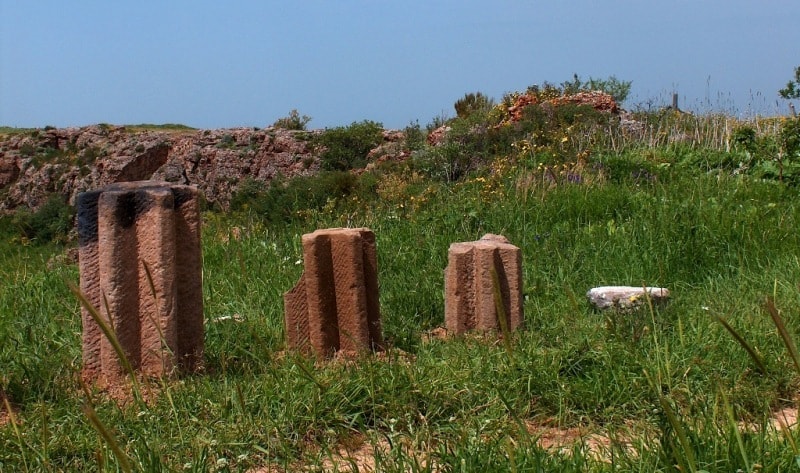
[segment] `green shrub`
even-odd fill
[[[218,144],[217,143],[217,148],[224,149],[228,149],[232,148],[236,146],[236,142],[234,137],[230,134],[225,133],[221,138]]]
[[[305,131],[308,123],[310,122],[312,118],[306,115],[301,116],[297,110],[293,109],[287,117],[280,118],[273,123],[273,126],[277,128],[281,128],[289,130]]]
[[[248,211],[270,222],[288,222],[302,219],[313,211],[318,211],[324,208],[336,208],[349,196],[360,196],[371,200],[375,195],[376,183],[368,175],[360,176],[342,171],[324,171],[315,176],[300,176],[287,180],[279,178],[272,181],[268,187],[265,183],[251,179],[243,180],[231,199],[231,211]]]
[[[31,157],[35,155],[37,150],[35,146],[34,145],[29,143],[26,143],[21,146],[19,150],[20,154],[24,157]]]
[[[236,211],[245,209],[248,207],[253,205],[253,203],[267,191],[268,187],[266,183],[249,177],[240,182],[232,196],[230,203],[230,209]]]
[[[23,236],[31,240],[41,243],[56,241],[63,242],[74,224],[75,211],[74,207],[68,204],[62,196],[53,193],[40,208],[33,213],[26,209],[17,211],[13,218],[13,222]]]
[[[455,102],[454,106],[458,118],[466,118],[477,112],[487,112],[495,105],[494,100],[486,96],[480,92],[475,93],[468,93],[462,98]]]
[[[104,151],[98,147],[94,146],[91,146],[84,149],[82,153],[79,156],[77,161],[79,165],[89,166],[93,165],[98,158],[104,155]]]
[[[429,148],[414,154],[413,160],[414,168],[418,170],[430,178],[446,182],[453,182],[458,180],[465,176],[477,166],[477,160],[463,149],[457,143],[450,141],[447,141],[437,146]]]
[[[418,121],[414,121],[404,128],[405,142],[405,147],[412,152],[423,148],[425,144],[425,135],[422,131]]]
[[[613,75],[605,79],[590,78],[584,82],[577,74],[573,74],[573,80],[562,82],[561,87],[564,94],[573,94],[583,91],[591,91],[595,90],[607,93],[613,97],[618,104],[622,103],[627,99],[633,82],[620,80]]]
[[[796,67],[794,71],[794,78],[788,82],[785,88],[779,90],[779,95],[786,99],[795,99],[800,98],[800,67]]]
[[[365,120],[361,122],[355,122],[346,127],[339,127],[328,129],[315,138],[315,143],[324,148],[321,157],[321,166],[323,170],[334,171],[344,171],[365,166],[368,152],[382,143],[382,137],[383,128],[382,124],[374,121]]]
[[[734,147],[742,149],[752,153],[755,152],[756,146],[756,129],[749,125],[743,125],[736,128],[732,136],[732,142]]]
[[[781,125],[780,134],[780,144],[785,154],[786,159],[795,159],[800,158],[800,118],[795,117],[784,121]]]

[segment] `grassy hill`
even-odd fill
[[[527,105],[521,119],[509,119],[513,98],[450,121],[446,139],[433,147],[417,125],[406,129],[407,161],[389,161],[358,174],[337,170],[268,186],[243,181],[232,213],[205,212],[203,230],[206,373],[179,380],[144,383],[144,400],[117,401],[80,383],[80,306],[66,285],[78,280],[77,267],[63,256],[63,245],[26,239],[11,224],[0,227],[0,388],[5,406],[0,415],[0,470],[29,471],[314,471],[652,471],[788,471],[797,464],[799,433],[776,422],[776,412],[794,413],[800,368],[788,341],[800,337],[800,203],[795,171],[798,156],[790,140],[797,120],[775,118],[746,122],[723,116],[692,116],[669,111],[618,118],[586,107]],[[377,236],[381,309],[388,352],[355,360],[319,363],[285,352],[282,294],[296,283],[302,271],[300,236],[321,227],[368,226]],[[523,250],[526,326],[506,346],[491,336],[439,337],[444,318],[443,277],[449,243],[474,240],[486,233],[501,233]],[[597,313],[583,297],[590,287],[610,284],[661,285],[673,291],[669,304],[632,313]]]

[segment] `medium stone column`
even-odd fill
[[[445,320],[448,333],[461,334],[470,330],[487,331],[501,331],[498,315],[498,302],[501,302],[508,329],[512,331],[517,329],[523,324],[522,283],[522,261],[520,249],[512,244],[503,236],[488,234],[477,241],[453,243],[449,248],[448,265],[445,271]]]
[[[378,293],[376,248],[374,233],[366,228],[345,229],[337,228],[319,230],[302,236],[304,271],[296,286],[284,294],[286,331],[289,348],[323,357],[331,357],[334,352],[355,353],[381,349],[382,339]]]
[[[102,189],[79,194],[77,199],[79,246],[80,288],[87,299],[114,331],[131,366],[139,373],[150,376],[167,376],[176,371],[196,371],[202,364],[204,342],[203,335],[202,269],[200,239],[200,219],[197,188],[161,182],[141,181],[114,184]],[[82,308],[83,342],[83,376],[85,380],[115,383],[127,375],[110,343],[86,308]]]

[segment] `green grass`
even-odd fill
[[[63,247],[24,245],[7,225],[0,235],[0,387],[16,410],[15,421],[0,425],[0,471],[116,471],[130,468],[145,471],[241,471],[269,464],[294,472],[301,466],[321,469],[342,446],[366,444],[381,471],[672,471],[786,471],[796,465],[797,430],[778,434],[765,422],[773,410],[794,404],[799,375],[765,303],[771,296],[791,338],[797,339],[800,320],[800,203],[797,187],[704,167],[719,151],[666,146],[595,155],[601,173],[578,184],[545,182],[536,167],[516,163],[451,184],[417,177],[409,169],[377,175],[375,200],[357,195],[302,213],[303,217],[272,223],[253,214],[204,214],[203,238],[207,372],[165,384],[148,402],[119,403],[79,386],[80,342],[79,304],[66,283],[79,281],[76,266],[60,261],[47,264]],[[320,365],[285,352],[282,294],[296,283],[302,271],[301,234],[332,226],[368,226],[377,236],[383,331],[391,348],[386,356]],[[428,341],[427,332],[443,324],[443,274],[450,242],[475,240],[487,232],[504,234],[523,251],[526,327],[505,346],[482,336]],[[590,287],[609,284],[662,285],[673,291],[668,305],[630,314],[604,314],[591,311],[583,296]],[[538,442],[539,436],[551,429],[581,428],[611,438],[601,455],[580,441],[563,451],[545,450]],[[763,370],[716,317],[723,317],[763,361]],[[760,426],[751,430],[739,428],[740,422]]]

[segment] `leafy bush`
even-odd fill
[[[743,125],[735,129],[731,139],[735,150],[742,151],[748,156],[739,166],[758,177],[768,179],[775,179],[791,183],[800,182],[800,119],[796,118],[783,119],[777,133],[759,135],[752,125]]]
[[[786,119],[781,125],[779,140],[781,146],[787,159],[795,159],[800,158],[800,118]]]
[[[33,212],[26,209],[17,211],[13,218],[13,222],[23,236],[31,240],[41,243],[56,241],[64,241],[67,235],[74,225],[75,210],[73,206],[69,205],[62,196],[53,193],[37,211]]]
[[[627,98],[630,92],[632,82],[619,80],[614,75],[610,76],[606,79],[598,79],[590,77],[588,80],[584,81],[575,73],[571,81],[566,81],[561,84],[562,91],[565,95],[572,94],[583,91],[591,91],[595,90],[607,93],[613,97],[615,101],[619,104],[623,103]]]
[[[316,138],[316,143],[324,148],[321,157],[321,165],[323,170],[334,171],[343,171],[366,166],[367,153],[382,142],[383,124],[373,121],[365,120],[361,122],[353,122],[350,126],[327,129]]]
[[[221,138],[217,145],[217,148],[222,149],[230,149],[236,146],[236,141],[232,134],[225,133]]]
[[[98,157],[104,156],[104,151],[99,148],[95,146],[91,146],[84,149],[82,153],[79,156],[78,160],[78,164],[83,165],[90,166],[94,164]]]
[[[800,67],[796,67],[794,73],[794,78],[788,82],[786,87],[784,89],[780,89],[779,92],[780,96],[786,99],[795,99],[800,98]]]
[[[754,152],[756,147],[756,129],[749,125],[744,125],[735,129],[731,139],[735,147],[746,150],[750,152]]]
[[[477,112],[487,112],[495,105],[493,100],[480,92],[475,93],[468,93],[462,98],[455,102],[454,106],[458,118],[466,118]]]
[[[230,205],[231,210],[242,210],[253,206],[254,202],[262,196],[266,192],[268,188],[267,184],[263,181],[251,178],[247,178],[240,182],[231,198]]]
[[[293,109],[287,117],[280,118],[273,123],[273,126],[277,128],[281,128],[289,130],[305,131],[308,123],[310,122],[312,118],[306,115],[301,116],[297,110]]]
[[[288,180],[276,179],[267,187],[265,183],[251,179],[243,181],[235,192],[231,202],[231,211],[249,211],[270,222],[286,222],[301,219],[312,211],[317,211],[326,208],[335,208],[348,197],[355,196],[370,198],[375,196],[376,183],[366,175],[361,177],[351,173],[342,171],[324,171],[315,176],[300,176]]]
[[[500,127],[493,117],[490,110],[478,110],[463,118],[454,118],[447,123],[450,129],[447,133],[443,142],[434,147],[424,149],[414,155],[415,167],[424,174],[434,179],[450,182],[462,179],[470,172],[491,161],[494,157],[507,154],[512,150],[511,146],[515,130],[509,127]]]
[[[411,151],[415,151],[424,147],[425,143],[425,136],[421,129],[418,120],[409,124],[404,130],[406,148]]]
[[[37,150],[36,151],[36,147],[32,144],[30,143],[26,143],[21,146],[19,150],[20,154],[24,157],[31,157],[35,155]]]

